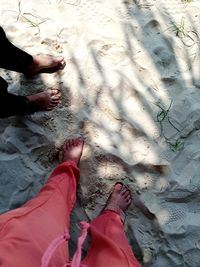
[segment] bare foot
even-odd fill
[[[64,162],[68,160],[73,160],[78,164],[79,162],[83,151],[84,141],[82,138],[76,138],[78,139],[73,139],[67,140],[64,144],[61,152],[60,155],[61,160]]]
[[[33,61],[30,67],[25,70],[24,73],[27,76],[33,76],[40,73],[52,73],[61,70],[63,70],[66,64],[63,57],[62,56],[58,57],[56,57],[49,55],[44,55],[40,54],[42,55],[37,55],[33,56]]]
[[[116,212],[121,215],[121,218],[123,222],[124,220],[124,213],[128,208],[131,204],[132,200],[131,191],[126,186],[119,182],[115,184],[113,191],[109,197],[108,201],[104,209],[105,210],[112,210]]]
[[[44,111],[49,111],[53,109],[60,101],[61,94],[59,90],[55,89],[47,89],[49,90],[45,91],[35,94],[36,95],[27,96],[28,99],[31,103],[32,104],[33,112]]]

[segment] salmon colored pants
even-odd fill
[[[0,267],[40,267],[41,263],[41,259],[49,244],[57,237],[63,234],[66,227],[69,227],[70,219],[70,213],[76,200],[76,190],[80,175],[79,170],[74,161],[68,161],[59,165],[52,173],[47,183],[42,189],[36,197],[28,202],[22,207],[6,213],[0,216]],[[112,211],[106,211],[96,218],[91,224],[90,230],[92,239],[88,253],[82,264],[91,267],[139,267],[140,265],[136,259],[128,243],[123,229],[123,225],[118,214]],[[69,260],[68,244],[66,242],[59,246],[50,261],[49,267],[63,267]]]

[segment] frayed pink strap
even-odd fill
[[[41,267],[47,267],[52,256],[56,250],[58,246],[62,244],[62,243],[66,241],[70,238],[68,230],[66,230],[64,234],[65,235],[62,235],[58,237],[54,240],[52,242],[49,246],[46,251],[43,255],[41,263]]]
[[[71,263],[68,263],[63,266],[75,267],[81,267],[81,262],[82,246],[87,236],[87,233],[90,226],[90,224],[84,221],[80,222],[80,223],[82,227],[82,231],[81,235],[78,239],[78,242],[77,249],[72,259]],[[41,265],[41,267],[48,267],[48,265],[50,261],[52,256],[58,247],[60,245],[64,242],[68,240],[70,238],[68,230],[66,230],[63,236],[58,237],[54,240],[52,242],[47,249],[44,254],[42,258]]]
[[[78,242],[77,249],[72,259],[71,266],[72,267],[80,267],[81,258],[82,250],[82,246],[87,236],[87,233],[90,226],[91,225],[84,221],[80,222],[80,223],[82,227],[82,233],[80,237],[78,238]]]

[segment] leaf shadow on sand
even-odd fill
[[[160,266],[160,258],[167,264],[174,267],[177,261],[180,267],[185,258],[184,254],[178,255],[176,246],[180,245],[183,236],[177,232],[176,234],[167,232],[169,223],[172,218],[183,218],[196,200],[198,189],[198,169],[196,168],[190,178],[194,180],[195,185],[181,183],[182,169],[188,166],[187,157],[190,153],[189,145],[200,128],[198,110],[198,106],[191,106],[187,103],[186,119],[182,118],[183,112],[178,102],[182,96],[182,92],[191,92],[174,48],[178,37],[169,32],[173,18],[160,12],[159,15],[168,27],[163,31],[153,9],[148,5],[138,6],[130,1],[126,1],[123,7],[128,18],[125,22],[121,19],[121,30],[124,34],[123,41],[125,45],[124,50],[129,66],[127,72],[115,67],[112,74],[117,76],[119,82],[114,86],[110,86],[110,78],[104,66],[104,57],[106,57],[106,49],[112,49],[112,44],[118,40],[105,40],[103,56],[93,42],[88,43],[87,50],[96,76],[91,76],[86,65],[83,69],[82,62],[78,60],[72,49],[68,48],[71,64],[75,70],[78,87],[76,98],[79,100],[75,108],[72,103],[73,93],[59,73],[54,77],[63,94],[62,105],[56,110],[44,115],[35,115],[31,118],[3,120],[0,131],[4,133],[5,129],[11,124],[16,127],[21,125],[21,131],[27,134],[24,128],[30,130],[30,139],[35,135],[39,138],[30,144],[31,149],[24,152],[26,159],[22,168],[29,169],[29,179],[31,183],[35,175],[46,178],[57,161],[49,162],[50,158],[54,159],[56,148],[65,140],[65,131],[67,136],[83,136],[86,141],[87,156],[84,157],[80,167],[82,172],[81,183],[78,194],[79,202],[72,215],[74,224],[81,218],[94,217],[101,209],[105,202],[112,185],[119,179],[123,180],[131,189],[133,193],[133,205],[128,213],[127,224],[128,237],[133,250],[144,266]],[[195,72],[194,61],[189,49],[182,43],[183,54],[192,88],[198,90],[200,85],[199,80]],[[158,163],[146,162],[137,158],[134,150],[130,144],[137,140],[149,145],[147,151],[151,150]],[[173,100],[169,113],[177,115],[172,118],[172,124],[181,131],[179,132],[167,122],[163,122],[164,137],[160,135],[161,126],[157,120],[157,114],[163,114],[155,104],[158,103],[163,109],[168,107],[171,100]],[[41,177],[36,184],[30,189],[25,182],[25,189],[30,190],[31,194],[27,190],[27,195],[21,202],[16,201],[6,209],[20,205],[35,194],[43,184]],[[136,114],[130,113],[124,103],[127,98],[130,99],[129,105],[136,105],[135,100],[143,109],[143,114],[148,124]],[[148,56],[153,72],[157,78],[155,83],[148,66],[147,62],[140,62],[137,57],[140,53],[144,53]],[[75,232],[69,250],[74,251],[78,231],[76,227],[71,230]],[[182,201],[189,203],[184,206],[183,212],[179,215],[176,205]],[[40,75],[32,82],[38,84],[37,88],[45,84]],[[167,151],[167,164],[160,160],[163,151]],[[16,157],[12,160],[19,160],[21,154],[16,150],[11,150]],[[93,90],[94,80],[97,76],[100,80],[98,87]],[[22,91],[26,89],[23,76],[20,79]],[[179,148],[176,144],[177,139],[184,143],[184,147]],[[197,33],[196,37],[197,57],[199,46],[199,36]],[[44,144],[42,148],[38,147],[32,149],[37,142]],[[0,202],[4,208],[5,196],[2,196]],[[155,135],[149,130],[149,125],[155,129]],[[115,131],[109,126],[115,121]],[[189,248],[184,251],[190,259]],[[187,18],[193,26],[191,17],[187,14]],[[165,92],[165,97],[159,94],[159,90]],[[163,190],[160,185],[161,181],[165,181]],[[18,137],[12,131],[13,139],[17,139]],[[108,146],[104,145],[104,141],[110,140]],[[34,132],[34,125],[38,125],[37,132]],[[101,134],[104,138],[99,146]],[[139,41],[141,50],[135,44]],[[199,236],[196,227],[193,232]],[[194,25],[192,31],[198,33]],[[59,38],[64,38],[64,30]],[[171,151],[169,144],[173,147],[175,152]],[[104,201],[99,202],[100,196]],[[34,162],[28,165],[27,161]],[[199,160],[198,154],[195,160]],[[156,209],[160,204],[160,210]],[[199,95],[198,91],[194,94]],[[145,177],[146,181],[141,180]],[[62,127],[62,131],[58,130]]]

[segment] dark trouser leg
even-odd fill
[[[2,68],[19,72],[24,72],[27,67],[30,66],[33,60],[32,56],[21,50],[12,44],[6,37],[6,35],[3,29],[0,26],[0,68]]]
[[[8,87],[7,83],[4,79],[0,77],[0,118],[4,118],[15,115],[20,114],[18,115],[30,114],[33,112],[33,108],[31,103],[30,102],[27,98],[27,97],[22,96],[18,96],[8,93],[7,88]]]

